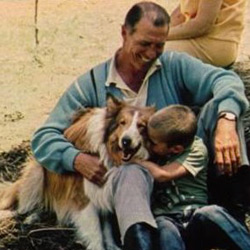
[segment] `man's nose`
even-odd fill
[[[152,44],[150,48],[148,48],[146,55],[148,59],[155,59],[156,58],[158,53],[157,54],[157,50]]]

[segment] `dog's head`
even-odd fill
[[[107,147],[108,152],[115,164],[119,165],[122,163],[131,161],[134,159],[147,159],[149,155],[147,148],[146,150],[147,130],[147,123],[150,117],[155,111],[155,107],[138,107],[129,105],[125,102],[121,101],[117,99],[112,96],[108,96],[107,101],[106,121],[104,141]]]

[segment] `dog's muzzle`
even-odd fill
[[[126,136],[122,138],[121,142],[122,146],[121,151],[122,149],[123,155],[122,160],[126,162],[132,159],[133,156],[137,153],[141,146],[141,143],[140,143],[135,147],[133,147],[132,139],[128,136]]]

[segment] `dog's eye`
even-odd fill
[[[126,123],[126,121],[124,120],[120,120],[119,123],[120,125],[124,126]]]
[[[146,125],[144,124],[138,124],[138,129],[141,131],[145,131],[146,129]]]

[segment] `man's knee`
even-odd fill
[[[161,247],[157,249],[185,249],[183,240],[180,232],[176,225],[167,218],[164,216],[160,216],[156,218],[156,220],[158,229],[158,233],[160,246]]]
[[[225,216],[222,216],[225,212],[224,208],[221,207],[216,205],[208,205],[210,206],[205,206],[196,210],[194,213],[193,218],[194,220],[198,220],[201,222],[203,222],[209,220],[215,222],[219,222]]]
[[[159,230],[160,231],[165,230],[169,232],[174,232],[178,234],[179,236],[180,234],[177,228],[172,222],[165,218],[165,216],[158,216],[160,217],[156,217],[156,220],[157,226]]]
[[[113,181],[114,186],[119,185],[122,183],[124,183],[127,185],[132,184],[132,185],[136,184],[139,185],[146,184],[152,187],[153,183],[153,178],[149,172],[148,171],[148,170],[136,164],[127,164],[129,165],[124,165],[120,166],[118,171],[115,177],[114,178],[114,183]]]

